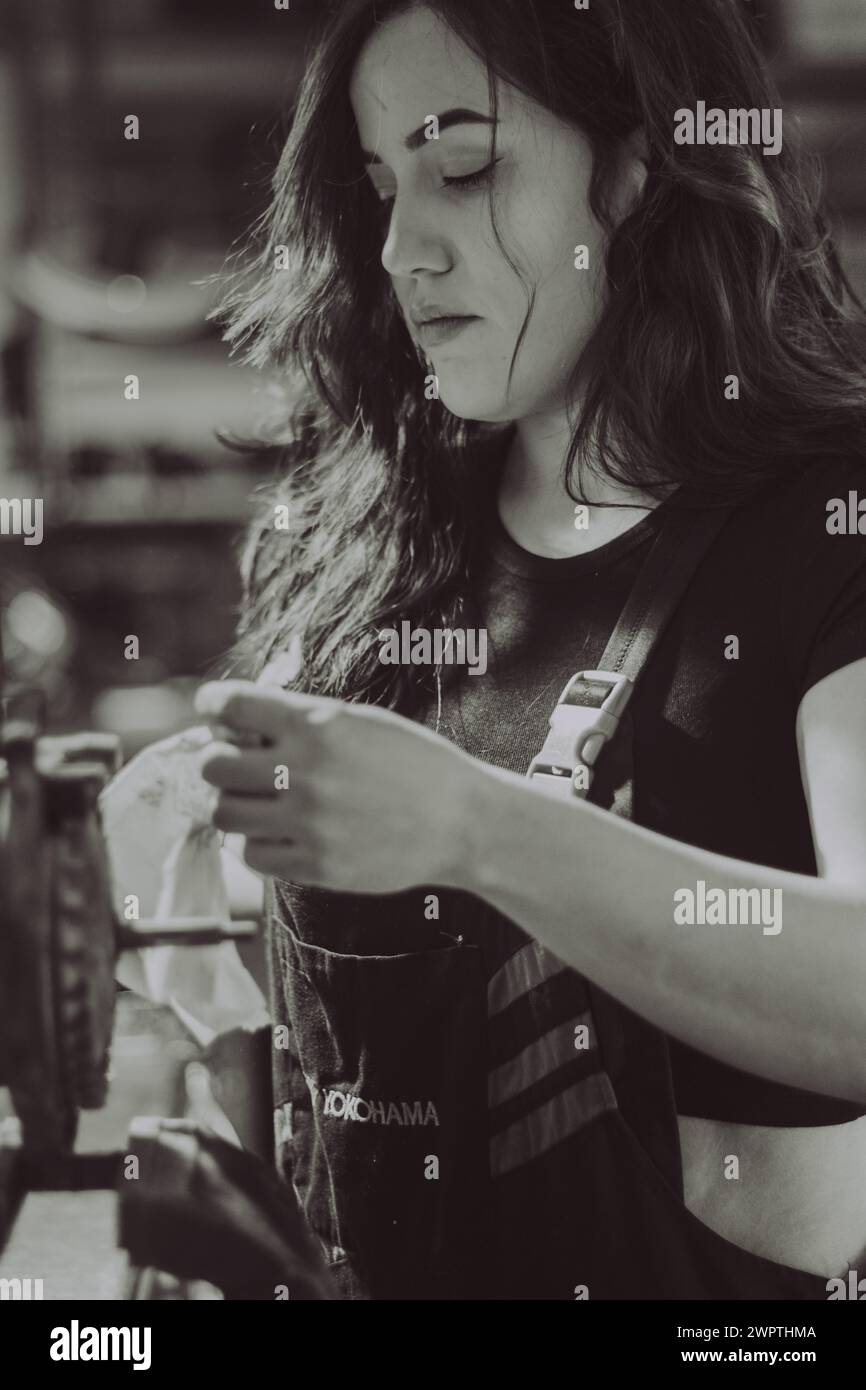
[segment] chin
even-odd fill
[[[513,417],[500,393],[487,394],[479,391],[471,391],[457,384],[451,385],[439,377],[439,401],[451,414],[464,420],[495,424],[509,422]]]

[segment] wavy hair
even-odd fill
[[[593,154],[588,203],[606,232],[605,303],[569,385],[581,379],[581,403],[565,465],[567,492],[578,501],[575,473],[589,463],[612,479],[658,497],[682,483],[707,506],[744,500],[783,471],[829,454],[849,454],[864,443],[864,310],[841,270],[824,208],[820,166],[787,134],[780,154],[766,157],[758,145],[676,145],[673,114],[705,100],[707,107],[772,109],[781,106],[741,0],[594,0],[585,12],[559,0],[427,0],[426,5],[486,64],[492,113],[498,114],[497,80],[508,83],[584,133]],[[300,642],[304,662],[293,688],[412,711],[432,673],[380,663],[376,633],[405,619],[429,629],[460,627],[480,552],[480,520],[508,426],[460,420],[424,394],[424,367],[383,268],[380,209],[364,168],[348,91],[354,64],[377,25],[414,7],[411,0],[341,0],[317,42],[297,97],[292,128],[275,172],[270,207],[254,227],[217,309],[226,343],[250,365],[277,373],[283,394],[277,417],[257,441],[232,441],[238,448],[273,448],[275,477],[260,493],[241,559],[244,592],[233,669],[254,677],[273,656]],[[641,195],[618,224],[611,212],[619,143],[639,127],[647,134],[647,178]],[[725,400],[723,384],[730,373],[740,378],[740,401]],[[534,304],[533,288],[525,282],[528,310],[511,365],[512,371]],[[275,525],[276,507],[289,505],[287,531]],[[492,202],[490,214],[499,249],[519,275],[497,231]],[[441,698],[442,668],[433,672]]]

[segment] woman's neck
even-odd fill
[[[597,466],[583,469],[588,504],[575,504],[566,491],[563,478],[563,466],[573,431],[563,415],[536,415],[519,421],[500,474],[497,501],[499,517],[509,534],[523,547],[535,554],[561,556],[577,554],[594,549],[630,528],[657,505],[659,500],[640,490],[622,487],[606,477]]]

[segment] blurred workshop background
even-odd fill
[[[214,672],[232,640],[238,594],[233,545],[247,519],[251,491],[272,466],[263,456],[237,454],[219,444],[217,430],[248,435],[267,412],[267,385],[230,360],[215,328],[205,322],[214,291],[197,283],[216,269],[263,208],[311,37],[325,10],[320,0],[291,0],[287,10],[262,0],[4,0],[0,34],[0,498],[44,498],[44,542],[26,547],[20,537],[0,538],[0,604],[7,679],[43,687],[51,731],[98,728],[120,734],[126,754],[192,721],[191,697],[199,682]],[[752,7],[784,96],[786,121],[798,118],[810,144],[823,156],[843,260],[858,291],[866,295],[866,0],[756,0]],[[140,378],[140,400],[124,399],[124,377]],[[138,116],[140,138],[124,139],[125,117]],[[138,659],[129,659],[128,635],[138,637]]]

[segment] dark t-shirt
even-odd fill
[[[634,740],[634,821],[670,838],[746,862],[814,876],[816,865],[797,754],[794,721],[805,691],[833,671],[866,656],[866,535],[827,532],[829,500],[866,496],[866,464],[853,459],[819,461],[785,475],[735,510],[705,556],[645,671],[631,705]],[[447,671],[439,732],[485,762],[523,774],[545,740],[549,716],[571,674],[595,668],[671,500],[664,503],[624,534],[586,554],[560,559],[533,556],[509,537],[498,517],[491,489],[483,563],[470,624],[488,632],[487,672],[479,677],[456,665]],[[433,889],[383,897],[328,893],[277,884],[276,910],[294,922],[306,940],[341,951],[367,953],[421,949],[421,895],[436,890],[443,905],[438,929],[466,936],[485,951],[492,973],[508,950],[512,923],[470,894]],[[775,1083],[723,1064],[672,1038],[669,1045],[678,1113],[756,1125],[812,1125],[844,1122],[862,1113],[864,1107]],[[436,699],[418,716],[431,728],[437,727]]]

